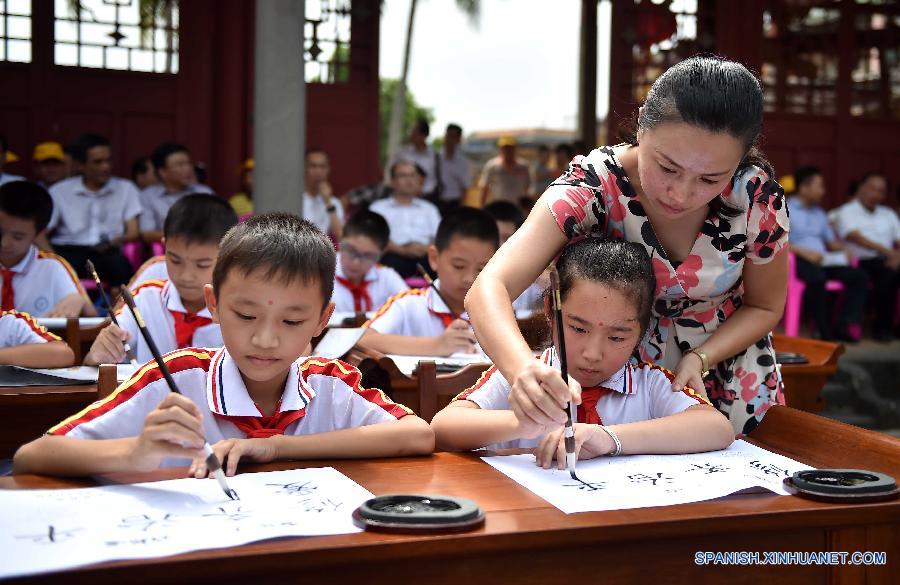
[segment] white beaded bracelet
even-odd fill
[[[608,427],[601,424],[601,428],[611,437],[615,444],[615,450],[607,455],[610,456],[617,456],[621,454],[622,450],[622,445],[620,441],[615,432]]]

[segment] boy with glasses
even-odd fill
[[[360,211],[354,215],[344,227],[336,269],[334,291],[332,299],[338,312],[363,312],[374,311],[392,296],[408,288],[405,282],[395,270],[378,263],[390,239],[390,229],[384,217],[371,211]]]

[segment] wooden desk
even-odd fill
[[[97,384],[84,385],[57,386],[0,387],[0,458],[11,458],[17,448],[23,444],[37,438],[54,425],[82,409],[99,398]]]
[[[488,513],[485,526],[475,531],[456,535],[416,536],[368,533],[323,537],[285,539],[163,558],[107,563],[60,574],[34,577],[20,582],[146,583],[276,583],[291,582],[369,584],[425,583],[429,584],[664,583],[718,584],[845,583],[897,584],[900,580],[900,501],[855,505],[828,504],[769,494],[752,494],[677,506],[565,515],[472,455],[442,453],[430,457],[371,461],[307,462],[306,466],[332,465],[374,493],[421,492],[471,497]],[[773,407],[752,435],[756,444],[818,466],[862,467],[886,472],[900,478],[900,440],[783,407]],[[744,551],[887,552],[888,566],[696,566],[693,558],[697,551]],[[31,476],[0,478],[0,490],[90,486],[89,480],[62,480]],[[185,470],[167,470],[144,474],[110,476],[121,483],[175,478]],[[247,471],[289,468],[291,463],[248,466]]]
[[[821,396],[822,390],[829,377],[836,373],[838,359],[846,350],[842,344],[803,338],[791,337],[775,334],[773,338],[773,345],[777,351],[799,353],[805,355],[810,362],[806,364],[783,364],[781,367],[786,403],[790,407],[813,413],[819,413],[825,406],[825,400]]]

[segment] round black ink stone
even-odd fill
[[[474,501],[464,498],[435,495],[407,494],[396,494],[376,497],[366,501],[353,512],[353,521],[359,527],[369,530],[392,532],[453,532],[469,530],[484,524],[484,513]]]
[[[785,489],[792,494],[822,501],[837,502],[867,502],[892,499],[900,494],[900,490],[894,478],[886,474],[872,471],[855,469],[817,469],[797,472],[783,482]]]

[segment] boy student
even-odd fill
[[[700,452],[727,448],[735,438],[732,426],[703,396],[689,388],[673,393],[670,373],[652,364],[632,364],[630,359],[649,325],[656,282],[653,267],[644,247],[637,243],[589,238],[565,248],[557,263],[571,398],[579,407],[575,429],[576,455],[581,459],[623,454]],[[536,463],[548,469],[555,457],[561,470],[565,465],[565,446],[563,436],[566,404],[540,386],[528,392],[535,406],[553,420],[548,424],[538,422],[525,410],[512,408],[509,401],[510,383],[492,366],[474,386],[463,392],[432,420],[439,448],[454,450],[473,449],[488,445],[492,448],[535,448]],[[548,348],[539,359],[553,367],[560,367],[555,347]],[[555,322],[552,328],[555,346],[560,345]],[[544,304],[549,314],[549,301]]]
[[[12,365],[36,368],[50,368],[71,366],[74,361],[74,353],[70,347],[57,336],[49,332],[41,326],[28,314],[15,311],[1,311],[0,316],[0,365]]]
[[[415,163],[404,161],[394,162],[390,168],[391,184],[393,196],[375,201],[369,206],[369,210],[382,215],[387,221],[390,228],[390,240],[381,261],[385,264],[392,267],[404,278],[418,276],[415,263],[425,263],[429,245],[433,242],[441,217],[436,206],[421,197],[425,171]]]
[[[193,193],[212,194],[212,190],[205,185],[197,183],[194,166],[188,151],[183,145],[172,143],[165,143],[158,146],[151,155],[151,160],[160,182],[149,186],[141,192],[141,202],[143,209],[140,219],[141,238],[146,242],[150,243],[160,240],[163,235],[163,225],[169,210],[178,199]]]
[[[96,311],[71,266],[63,259],[57,255],[39,250],[34,242],[38,235],[43,233],[52,215],[53,202],[46,190],[34,183],[23,181],[15,181],[0,186],[0,279],[2,283],[2,305],[0,309],[4,311],[15,309],[29,314],[34,317],[60,317],[95,316]]]
[[[498,233],[495,221],[483,210],[466,207],[460,207],[449,212],[439,225],[435,243],[428,248],[428,261],[439,276],[432,287],[401,292],[388,300],[364,326],[368,329],[360,340],[359,345],[384,353],[444,356],[457,352],[474,352],[476,340],[471,330],[464,308],[465,296],[477,276],[498,248]],[[439,289],[440,297],[434,289]]]
[[[204,287],[212,281],[220,241],[227,231],[238,222],[236,215],[228,203],[216,196],[197,194],[183,197],[176,202],[167,216],[164,227],[168,281],[146,281],[133,290],[135,302],[146,322],[147,328],[162,353],[186,347],[218,347],[222,345],[221,333],[218,325],[213,322],[204,298]],[[85,365],[122,362],[125,357],[123,342],[127,340],[135,352],[138,362],[148,362],[154,358],[142,337],[136,322],[128,309],[121,306],[117,311],[119,326],[111,323],[99,333],[84,361]]]
[[[330,302],[336,261],[332,243],[310,223],[290,214],[272,213],[256,216],[234,227],[223,239],[211,286],[207,286],[204,294],[215,320],[220,324],[225,346],[215,350],[188,349],[171,353],[164,358],[184,395],[171,394],[156,364],[149,364],[111,395],[51,429],[47,435],[18,449],[14,462],[14,472],[74,475],[153,469],[161,465],[183,465],[193,459],[188,475],[206,477],[202,448],[205,436],[231,476],[242,458],[260,462],[284,459],[399,456],[430,453],[434,447],[431,427],[377,390],[361,388],[359,371],[342,361],[300,356],[303,349],[326,326],[334,305]]]
[[[79,138],[72,148],[72,156],[83,174],[59,181],[49,189],[54,205],[53,214],[47,229],[54,249],[69,262],[80,278],[90,278],[86,268],[86,261],[91,259],[103,280],[116,286],[127,281],[134,269],[118,247],[123,242],[139,238],[138,217],[142,210],[137,189],[130,181],[112,176],[112,153],[110,143],[105,137],[89,133]]]
[[[344,228],[337,260],[334,293],[332,298],[337,312],[365,312],[375,310],[392,296],[408,288],[405,282],[396,271],[389,267],[377,263],[389,240],[389,228],[385,219],[379,214],[369,211],[360,211],[353,215]]]

